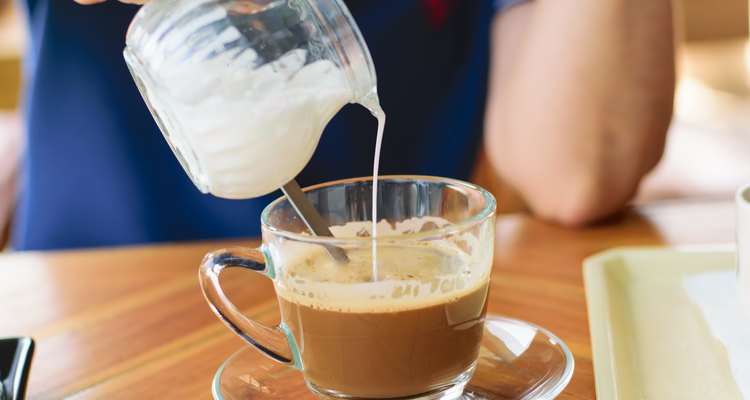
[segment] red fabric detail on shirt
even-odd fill
[[[455,2],[450,0],[423,0],[427,14],[429,24],[433,28],[439,28],[447,21],[454,7]]]

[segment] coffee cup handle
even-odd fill
[[[225,268],[243,268],[260,273],[272,279],[276,275],[264,246],[257,249],[243,248],[239,247],[216,250],[209,253],[204,257],[199,270],[199,282],[203,293],[212,310],[232,331],[266,355],[275,360],[298,369],[302,368],[300,357],[291,332],[283,322],[276,326],[268,326],[258,322],[246,316],[227,298],[219,283],[219,275]]]

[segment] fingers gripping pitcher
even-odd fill
[[[164,136],[190,178],[201,191],[225,198],[253,198],[272,192],[293,179],[309,161],[328,122],[345,104],[359,102],[372,110],[379,110],[373,64],[368,50],[349,12],[340,0],[152,0],[138,12],[128,31],[124,57],[141,93]]]

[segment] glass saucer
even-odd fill
[[[487,315],[480,356],[472,379],[465,388],[463,400],[526,399],[553,399],[562,392],[571,379],[574,368],[574,359],[564,342],[547,330],[527,322],[510,318]],[[235,353],[222,364],[214,377],[212,390],[215,400],[282,399],[318,399],[307,387],[301,372],[269,359],[253,348],[247,347]]]

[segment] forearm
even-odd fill
[[[663,149],[665,135],[671,116],[674,87],[674,68],[672,10],[669,0],[535,0],[517,50],[505,68],[497,68],[501,61],[493,58],[493,79],[487,108],[486,145],[492,164],[525,198],[531,208],[544,217],[572,224],[589,222],[614,212],[633,197],[642,176],[658,162]],[[498,34],[497,22],[494,34]]]
[[[0,110],[0,252],[4,249],[8,238],[6,234],[11,221],[12,212],[15,205],[16,189],[18,165],[24,146],[20,117],[17,113],[5,113]]]

